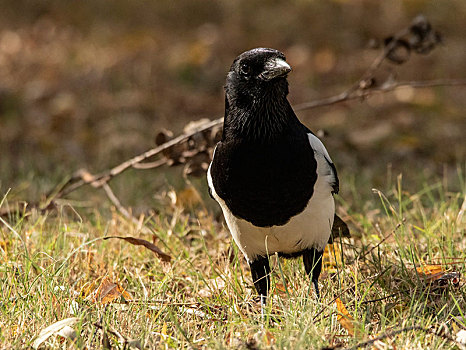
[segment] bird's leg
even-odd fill
[[[253,282],[256,289],[260,297],[261,307],[261,313],[263,317],[265,313],[265,305],[269,287],[270,285],[270,268],[268,258],[260,256],[254,260],[249,263],[251,271]]]
[[[318,301],[320,298],[320,294],[318,284],[318,279],[320,275],[322,267],[322,259],[323,251],[319,251],[314,248],[308,249],[303,253],[303,260],[306,273],[310,278],[314,286],[316,294]]]

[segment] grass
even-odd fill
[[[74,341],[55,335],[47,339],[42,346],[53,347],[100,348],[104,345],[123,349],[125,341],[136,340],[145,348],[180,348],[317,349],[328,346],[350,347],[376,336],[407,327],[442,328],[444,333],[453,336],[464,326],[465,294],[462,284],[440,283],[450,277],[444,273],[465,273],[465,216],[461,219],[460,209],[465,197],[465,190],[449,191],[440,178],[413,192],[403,187],[400,176],[392,188],[383,192],[375,191],[372,198],[363,201],[350,194],[357,190],[352,187],[339,201],[339,213],[350,225],[353,237],[338,240],[324,257],[325,268],[320,279],[322,298],[317,301],[300,260],[282,260],[272,257],[272,297],[268,302],[266,319],[262,319],[246,262],[231,241],[229,233],[200,202],[188,209],[185,193],[162,197],[164,212],[144,217],[145,224],[152,231],[158,246],[173,257],[171,263],[162,263],[150,251],[119,240],[101,240],[103,236],[118,235],[153,239],[112,209],[79,207],[79,202],[63,203],[59,210],[43,214],[33,212],[25,218],[15,217],[4,218],[0,226],[0,313],[0,348],[29,348],[43,328],[61,320],[75,316],[78,322],[71,326],[77,332]],[[455,349],[458,345],[444,337],[417,329],[408,330],[373,343],[377,348],[422,349]],[[98,297],[103,285],[110,281],[130,295],[116,297],[106,304]],[[442,264],[442,279],[429,283],[416,266]],[[346,324],[339,315],[335,301],[338,296],[348,311]],[[457,188],[465,188],[464,175],[458,175]],[[8,203],[5,195],[2,206]]]

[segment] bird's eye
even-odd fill
[[[240,66],[240,73],[245,76],[248,76],[251,72],[251,68],[248,64],[244,63],[243,62]]]

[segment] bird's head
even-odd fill
[[[238,104],[248,104],[255,101],[260,100],[264,97],[273,94],[276,98],[285,97],[288,93],[288,84],[286,78],[291,69],[290,65],[286,62],[284,54],[277,50],[266,48],[257,48],[245,52],[238,56],[234,61],[227,76],[225,89],[227,97],[230,102],[234,101]]]

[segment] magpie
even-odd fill
[[[305,126],[299,121],[287,99],[288,91],[287,75],[292,71],[283,53],[271,48],[256,48],[243,53],[235,59],[227,75],[225,89],[225,111],[222,139],[217,143],[207,174],[209,193],[220,205],[227,225],[235,242],[249,263],[254,285],[263,303],[267,296],[270,283],[270,269],[268,256],[277,253],[280,257],[291,258],[302,256],[306,273],[314,285],[317,297],[319,298],[318,278],[321,272],[323,250],[330,238],[335,215],[334,194],[339,192],[339,181],[336,169],[323,143]]]

